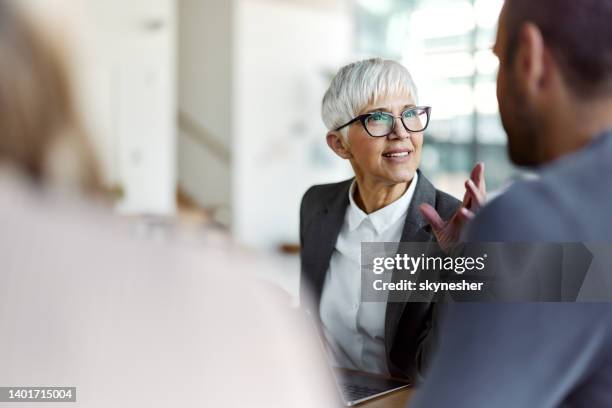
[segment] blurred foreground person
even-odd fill
[[[0,334],[0,387],[76,387],[76,407],[229,407],[246,405],[260,407],[306,407],[334,405],[333,395],[325,384],[334,384],[325,374],[316,343],[309,340],[309,330],[281,307],[274,293],[242,278],[240,273],[251,265],[222,250],[198,247],[196,251],[132,240],[125,226],[104,210],[66,190],[83,192],[90,200],[100,189],[96,168],[76,112],[64,59],[58,49],[8,1],[0,0]]]
[[[494,50],[500,61],[497,84],[500,113],[507,134],[510,158],[518,165],[536,167],[541,180],[516,183],[508,192],[484,207],[468,228],[467,240],[474,242],[565,242],[612,243],[612,99],[612,3],[608,0],[506,0],[501,16]],[[612,303],[509,303],[505,304],[461,304],[453,306],[443,332],[439,353],[434,360],[428,381],[414,400],[415,407],[509,407],[611,407],[612,400]],[[595,284],[605,287],[612,279],[609,266]]]

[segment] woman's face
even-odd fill
[[[360,179],[370,183],[392,185],[411,181],[420,164],[421,152],[423,141],[423,132],[408,132],[399,118],[405,110],[415,106],[415,102],[408,94],[386,96],[366,107],[359,115],[374,112],[386,112],[396,116],[393,131],[387,137],[373,137],[369,135],[360,121],[353,123],[348,130],[348,149],[351,156],[350,161],[356,175]]]

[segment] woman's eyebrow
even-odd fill
[[[388,108],[384,107],[380,107],[372,109],[371,109],[363,113],[366,114],[374,112],[382,112],[393,113]],[[412,104],[406,104],[408,105],[404,105],[401,109],[403,111],[407,109],[416,107],[416,105]]]
[[[378,107],[380,108],[374,108],[369,110],[363,113],[383,112],[391,113],[389,109],[382,107]]]

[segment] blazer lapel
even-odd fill
[[[430,241],[432,236],[430,232],[424,230],[423,228],[429,225],[419,209],[420,204],[427,203],[435,207],[436,199],[436,191],[434,187],[419,170],[418,173],[418,181],[414,195],[409,207],[400,242],[426,242]]]
[[[347,207],[349,203],[348,195],[352,179],[341,185],[339,192],[331,199],[325,205],[321,216],[315,217],[310,228],[309,233],[316,243],[313,253],[315,261],[312,269],[313,293],[315,294],[314,305],[317,315],[322,290],[326,275],[335,246],[337,239],[343,224]]]
[[[428,223],[419,210],[419,206],[425,202],[435,207],[436,201],[436,191],[433,185],[419,172],[418,182],[407,213],[406,219],[400,241],[403,242],[430,242],[435,239],[429,229]],[[406,302],[409,295],[407,292],[402,294],[405,298],[395,302],[388,302],[386,310],[385,325],[385,340],[388,356],[398,328],[399,321],[406,308],[415,308],[416,316],[420,315],[419,310],[423,308],[423,304]],[[397,282],[401,278],[399,273],[395,270],[392,275],[392,281]]]

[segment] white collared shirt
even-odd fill
[[[349,202],[344,221],[335,246],[326,275],[320,303],[320,316],[326,340],[337,366],[347,368],[388,375],[385,348],[385,326],[386,302],[361,302],[361,242],[400,242],[407,212],[418,181],[416,173],[408,189],[399,199],[387,206],[368,215],[356,205],[353,197],[356,185],[354,180],[349,191]]]

